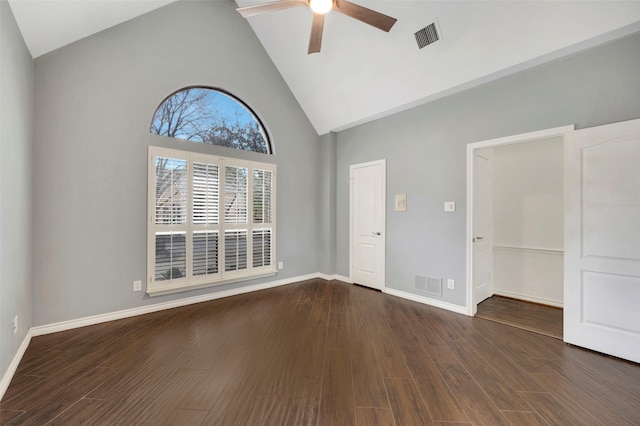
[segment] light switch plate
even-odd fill
[[[406,194],[396,194],[395,197],[395,211],[400,211],[398,212],[406,211],[407,209],[406,198]]]
[[[455,203],[454,201],[444,202],[444,211],[447,212],[454,212],[456,208],[455,207]]]

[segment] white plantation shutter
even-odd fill
[[[184,277],[186,270],[186,229],[187,195],[188,191],[187,184],[187,160],[165,157],[157,157],[155,163],[155,219],[156,229],[154,233],[155,243],[155,262],[154,275],[156,281],[172,280]]]
[[[248,220],[248,168],[235,166],[225,166],[225,213],[225,224],[234,225],[247,224]],[[224,259],[226,272],[242,270],[247,269],[247,259],[248,253],[247,238],[247,229],[231,229],[225,231],[224,250],[225,254]]]
[[[267,170],[253,169],[253,223],[271,223],[272,220],[271,211],[272,177],[273,173]]]
[[[199,162],[193,162],[193,224],[218,224],[219,218],[219,168],[217,164],[211,164]]]
[[[148,264],[149,276],[147,292],[151,295],[162,294],[275,273],[275,165],[216,157],[154,147],[150,147],[149,192],[149,221]]]
[[[247,177],[248,169],[243,167],[225,166],[225,224],[247,224],[248,181]]]
[[[187,170],[187,163],[185,160],[163,157],[156,158],[155,177],[155,207],[156,215],[155,222],[158,224],[177,224],[186,222]]]
[[[219,235],[220,179],[219,172],[220,168],[218,164],[204,161],[193,161],[192,194],[193,199],[192,220],[193,233],[192,238],[192,276],[205,278],[219,273]]]
[[[247,268],[247,257],[248,253],[247,238],[247,230],[229,230],[225,232],[225,271],[233,271],[242,270]]]
[[[186,247],[185,238],[186,236],[184,232],[172,232],[170,231],[166,233],[160,232],[155,233],[155,280],[158,281],[175,279],[183,277],[186,272]]]
[[[194,276],[215,274],[218,273],[218,254],[219,250],[218,239],[218,231],[209,232],[205,231],[195,231],[193,235],[193,269],[192,273]]]
[[[254,168],[252,188],[253,194],[253,217],[252,221],[259,228],[254,228],[252,232],[252,260],[254,268],[263,267],[268,267],[272,265],[272,228],[264,225],[272,225],[273,215],[272,216],[273,180],[273,172],[269,170]]]
[[[262,229],[253,229],[253,268],[271,265],[271,229],[267,228]]]

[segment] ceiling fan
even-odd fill
[[[397,19],[353,3],[346,0],[282,0],[278,1],[243,7],[238,8],[237,11],[245,18],[268,12],[278,11],[301,6],[309,6],[314,13],[313,18],[309,45],[308,54],[320,52],[321,46],[325,15],[332,10],[336,11],[386,32],[390,31]]]

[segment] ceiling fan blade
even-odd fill
[[[386,32],[389,32],[390,30],[397,21],[397,19],[353,3],[346,0],[335,0],[335,9],[339,12]]]
[[[236,9],[242,16],[246,18],[268,12],[278,11],[300,6],[308,6],[308,2],[305,0],[282,0],[273,2],[254,5],[250,6],[242,7]]]
[[[311,34],[309,44],[308,54],[316,53],[320,52],[322,40],[323,30],[325,15],[321,14],[314,13],[312,24]]]

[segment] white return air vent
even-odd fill
[[[436,296],[442,296],[442,278],[433,278],[422,276],[416,275],[415,280],[415,289],[421,292]]]
[[[415,38],[419,49],[421,49],[429,45],[434,43],[440,39],[440,33],[435,22],[431,24],[414,33]]]

